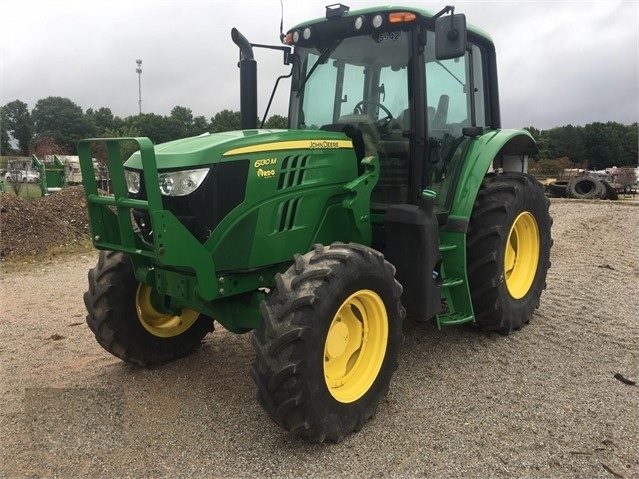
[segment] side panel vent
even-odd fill
[[[283,159],[280,170],[280,174],[278,182],[278,190],[282,190],[301,185],[304,179],[304,174],[310,159],[310,154],[300,155],[288,156]]]
[[[289,230],[293,229],[298,208],[302,198],[298,197],[286,201],[280,204],[279,211],[279,224],[277,230],[279,232],[289,231]]]

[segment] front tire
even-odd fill
[[[550,266],[551,232],[552,219],[549,214],[549,203],[540,184],[531,175],[520,173],[506,173],[498,175],[489,175],[484,179],[475,203],[468,230],[467,253],[468,277],[476,323],[481,329],[506,334],[519,329],[530,320],[544,290],[547,271]]]
[[[251,372],[258,387],[257,397],[264,409],[275,422],[292,434],[317,442],[341,440],[344,436],[361,428],[364,422],[374,415],[380,401],[387,393],[391,378],[396,368],[400,345],[403,341],[402,324],[405,313],[400,301],[402,288],[394,278],[395,270],[379,252],[361,245],[336,243],[327,247],[317,245],[309,254],[295,256],[295,262],[285,273],[276,276],[276,288],[262,304],[263,325],[251,336],[256,356]]]
[[[213,320],[192,310],[183,310],[180,315],[173,315],[157,311],[152,305],[152,288],[136,280],[130,258],[122,252],[100,251],[97,267],[90,270],[88,275],[89,289],[84,295],[84,301],[88,313],[86,319],[99,344],[107,351],[124,361],[142,366],[159,365],[185,356],[201,345],[201,341],[208,332],[213,331]]]

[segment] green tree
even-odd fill
[[[236,130],[240,129],[240,111],[233,111],[226,109],[218,112],[215,116],[211,118],[211,130],[214,132],[220,132]]]
[[[585,146],[587,149],[590,169],[598,170],[620,165],[619,161],[622,156],[622,151],[623,125],[613,122],[604,123],[596,122],[585,126]]]
[[[177,135],[175,122],[169,117],[164,116],[151,113],[141,113],[143,114],[131,116],[125,119],[124,127],[133,129],[139,132],[140,136],[147,137],[155,144],[162,143],[177,139]]]
[[[171,136],[175,139],[184,138],[188,136],[193,123],[193,115],[191,109],[180,106],[175,106],[171,111],[170,118],[174,132]]]
[[[133,138],[142,136],[139,130],[132,126],[124,126],[117,128],[104,130],[99,136],[103,138]],[[104,171],[108,169],[108,163],[106,149],[106,144],[97,142],[92,145],[93,157],[96,158],[100,166],[100,169]],[[136,142],[132,141],[128,141],[120,144],[121,157],[125,160],[129,158],[134,152],[138,150],[138,146]]]
[[[8,131],[12,138],[18,141],[18,148],[23,156],[29,156],[29,149],[33,136],[34,127],[31,115],[28,110],[28,105],[20,100],[14,100],[3,107],[7,116]]]
[[[288,129],[288,118],[276,114],[268,118],[264,125],[264,128],[269,129]]]
[[[587,159],[587,156],[584,141],[584,127],[577,127],[570,125],[552,129],[549,133],[551,134],[553,149],[552,153],[554,158],[563,157],[568,157],[572,163],[581,164]]]
[[[10,138],[8,128],[8,117],[4,108],[5,107],[0,107],[0,156],[8,156],[10,153]]]
[[[194,117],[190,108],[180,106],[176,106],[171,111],[170,117],[169,119],[171,123],[171,135],[172,139],[177,139],[195,136],[199,135],[208,131],[209,125],[205,117],[203,116]]]
[[[596,122],[586,125],[585,127],[569,125],[542,131],[531,126],[526,128],[537,142],[540,152],[533,158],[537,160],[548,159],[553,160],[567,158],[572,163],[571,167],[578,165],[585,168],[596,169],[603,169],[615,166],[636,166],[639,158],[639,128],[636,122],[630,125],[625,125],[615,122]]]
[[[75,154],[77,142],[81,139],[91,135],[93,129],[91,123],[83,113],[82,108],[66,98],[58,97],[48,97],[37,102],[32,112],[32,117],[34,122],[35,132],[38,136],[46,136],[52,138],[55,143],[65,148],[66,150]]]
[[[189,132],[189,136],[195,136],[200,135],[209,131],[210,125],[206,118],[202,115],[194,117]]]
[[[619,161],[619,166],[637,166],[639,161],[639,132],[638,123],[636,122],[626,127],[621,139],[621,151]]]
[[[102,107],[95,111],[91,108],[87,109],[85,116],[92,126],[93,132],[93,136],[103,136],[103,133],[108,130],[112,130],[117,128],[117,120],[110,109],[105,107]]]

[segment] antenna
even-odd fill
[[[280,32],[280,39],[281,43],[284,43],[285,37],[285,36],[283,33],[283,10],[284,12],[283,0],[280,0],[281,6],[281,13]]]

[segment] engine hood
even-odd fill
[[[244,156],[248,153],[260,151],[266,152],[280,150],[306,148],[310,149],[319,148],[337,148],[349,146],[351,143],[343,133],[314,130],[261,130],[236,131],[208,134],[172,141],[154,146],[158,170],[166,170],[192,168],[210,165],[220,162],[236,160],[238,155]],[[142,169],[142,163],[140,153],[136,151],[125,163],[125,167],[133,169]]]

